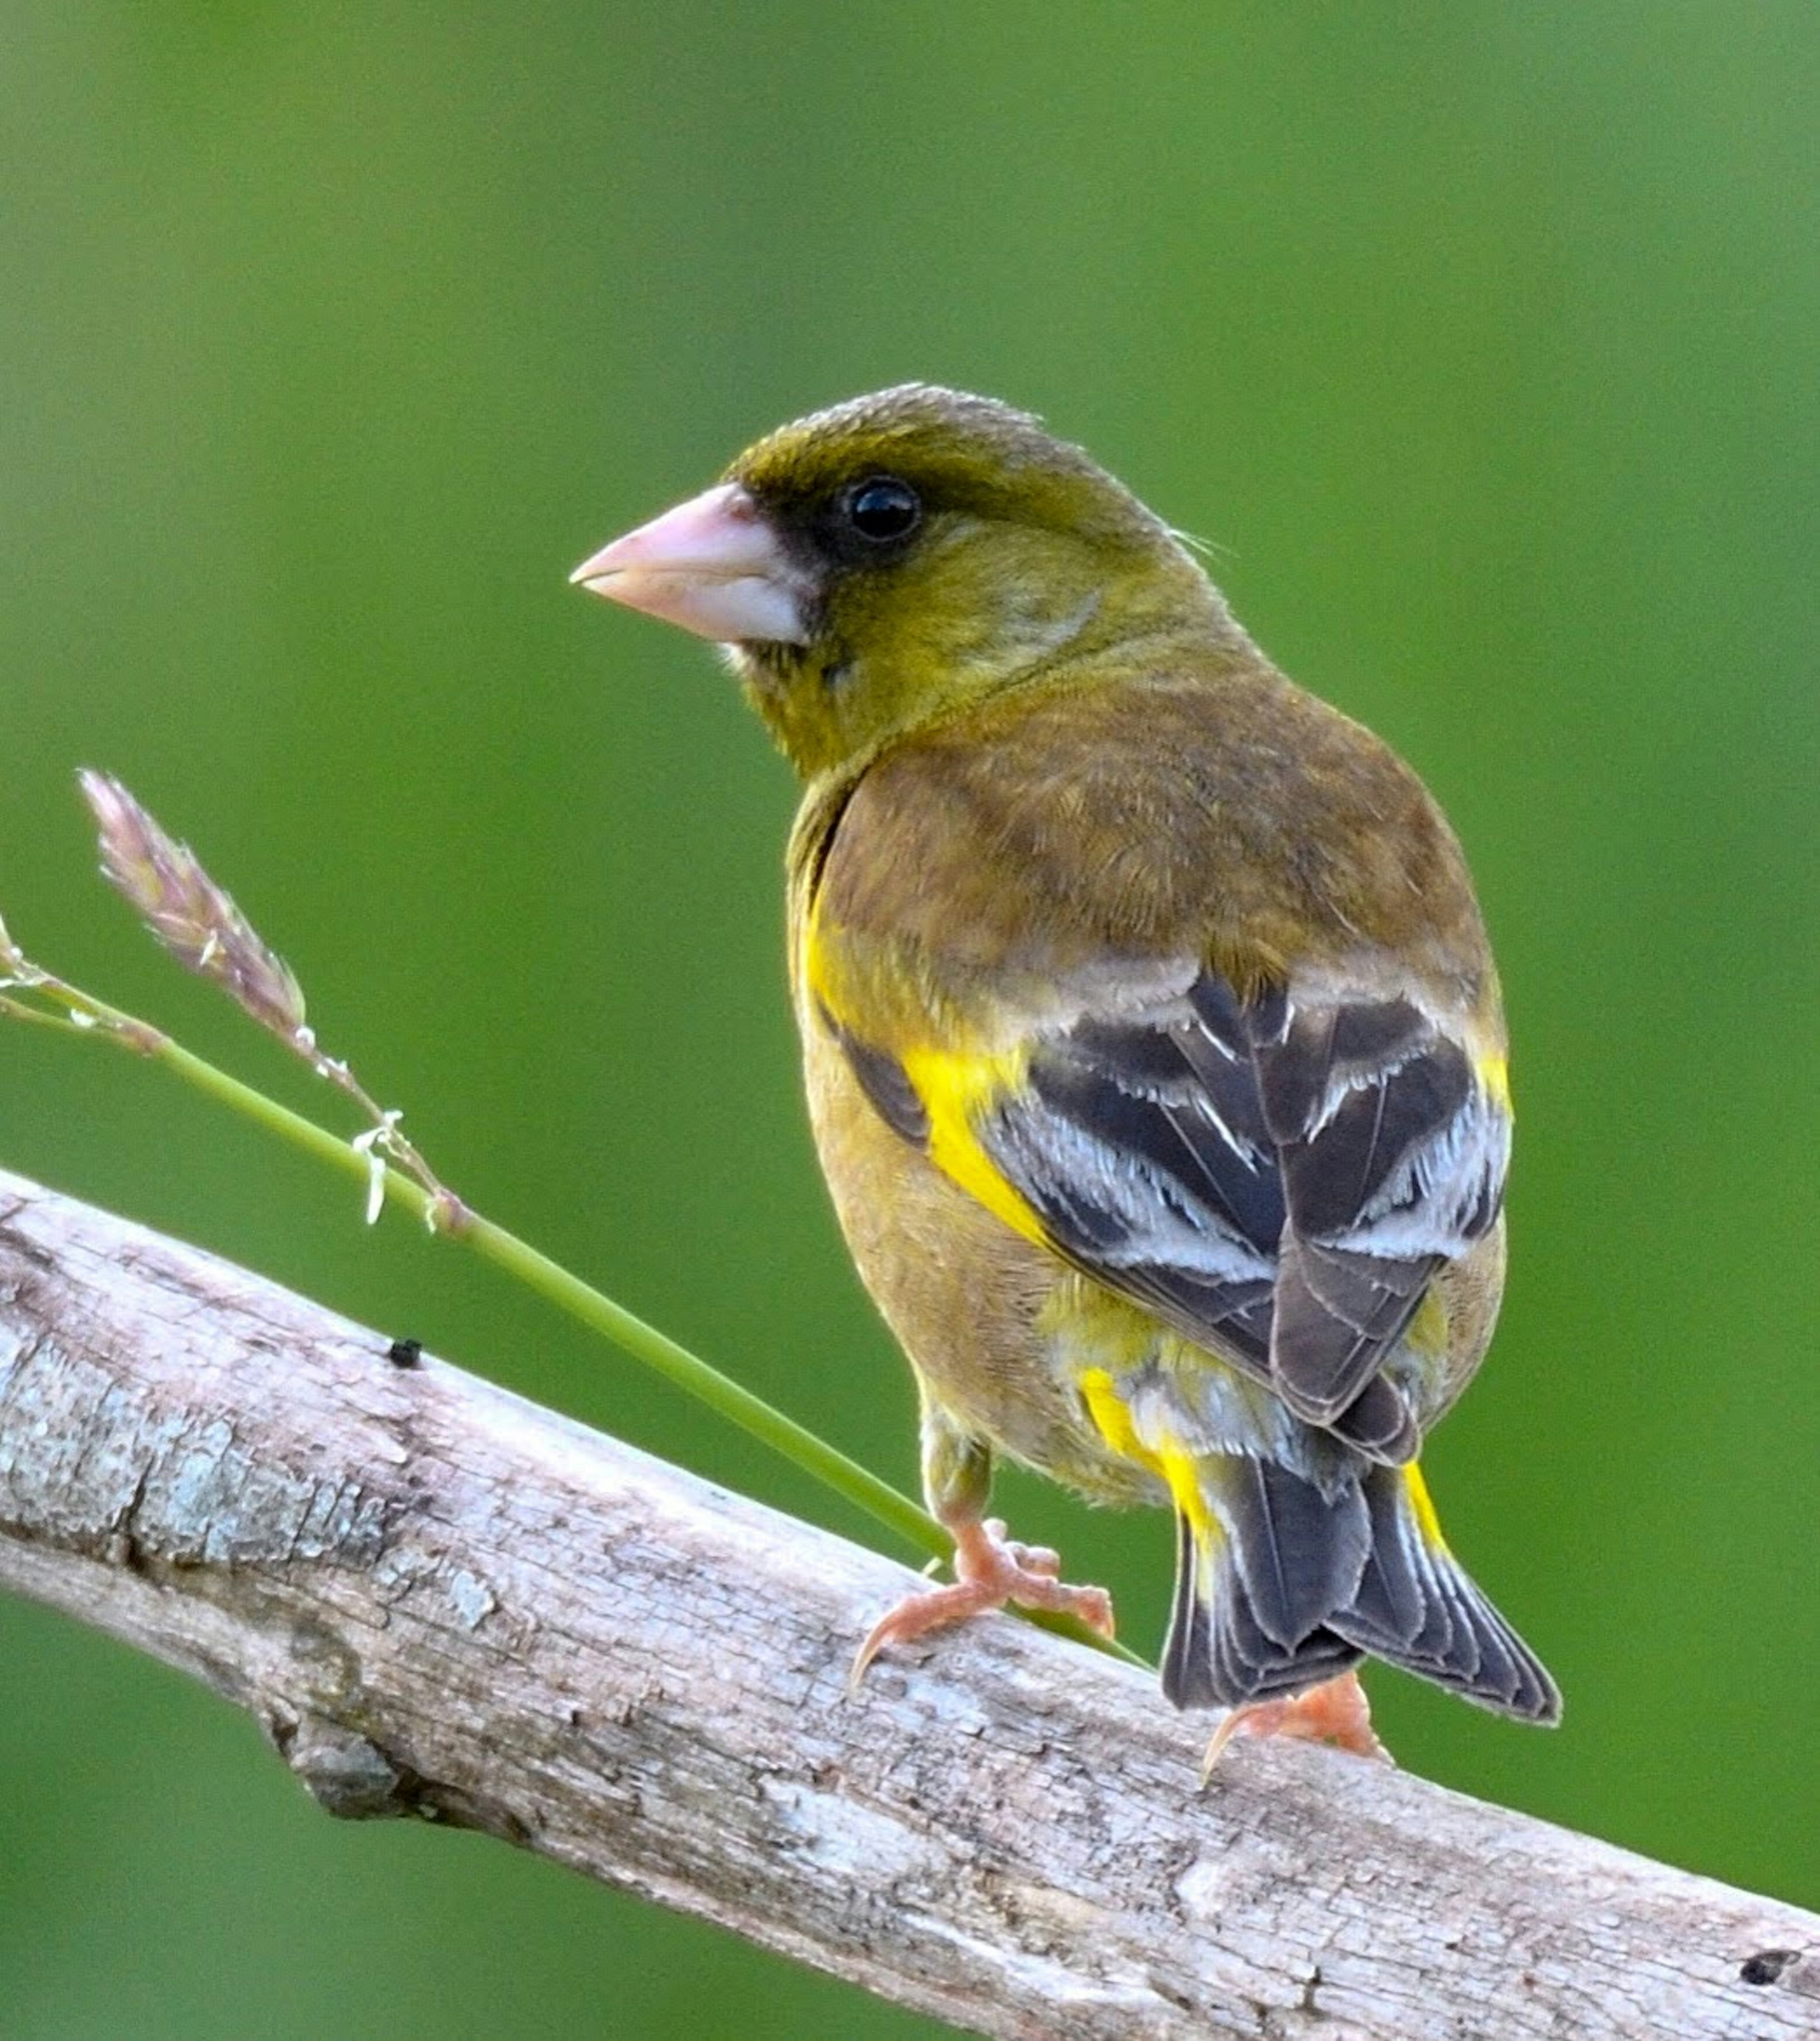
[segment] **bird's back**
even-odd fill
[[[1425,979],[1433,997],[1468,1013],[1487,1040],[1500,1033],[1495,975],[1458,841],[1421,781],[1379,739],[1268,668],[1167,643],[1050,680],[1041,677],[905,737],[872,760],[836,802],[827,800],[796,851],[800,903],[855,952],[883,946],[915,958],[945,994],[990,997],[995,979],[1060,982],[1194,959],[1213,964],[1243,991],[1291,971],[1344,968]]]

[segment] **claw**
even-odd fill
[[[849,1675],[847,1691],[855,1692],[875,1657],[887,1645],[905,1643],[1008,1604],[1073,1615],[1109,1639],[1114,1629],[1111,1598],[1102,1588],[1063,1584],[1059,1555],[1050,1548],[1025,1546],[1009,1539],[1004,1522],[995,1519],[956,1527],[955,1581],[949,1585],[913,1593],[882,1617],[860,1645]]]
[[[1393,1764],[1395,1761],[1372,1727],[1369,1703],[1356,1673],[1350,1672],[1288,1699],[1252,1703],[1231,1710],[1214,1733],[1201,1763],[1200,1784],[1206,1786],[1224,1749],[1234,1735],[1276,1735],[1327,1743],[1361,1757]]]

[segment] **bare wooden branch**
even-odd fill
[[[1143,1676],[1009,1620],[986,1620],[843,1693],[853,1641],[907,1577],[889,1562],[695,1479],[445,1365],[388,1360],[387,1341],[254,1276],[11,1177],[0,1175],[0,1581],[183,1667],[250,1712],[317,1800],[339,1816],[418,1815],[488,1831],[981,2034],[1052,2041],[1235,2036],[1253,2041],[1791,2040],[1820,2033],[1820,1920],[1337,1753],[1242,1743],[1198,1793],[1200,1727],[1168,1711]]]

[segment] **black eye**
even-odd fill
[[[906,538],[919,524],[922,509],[918,494],[909,485],[894,477],[880,476],[856,484],[847,494],[843,505],[847,522],[860,536],[874,544],[885,544]]]

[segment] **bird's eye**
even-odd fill
[[[909,485],[891,476],[875,477],[854,486],[846,494],[844,506],[847,522],[860,536],[874,544],[885,544],[906,538],[920,522],[922,507],[917,493]]]

